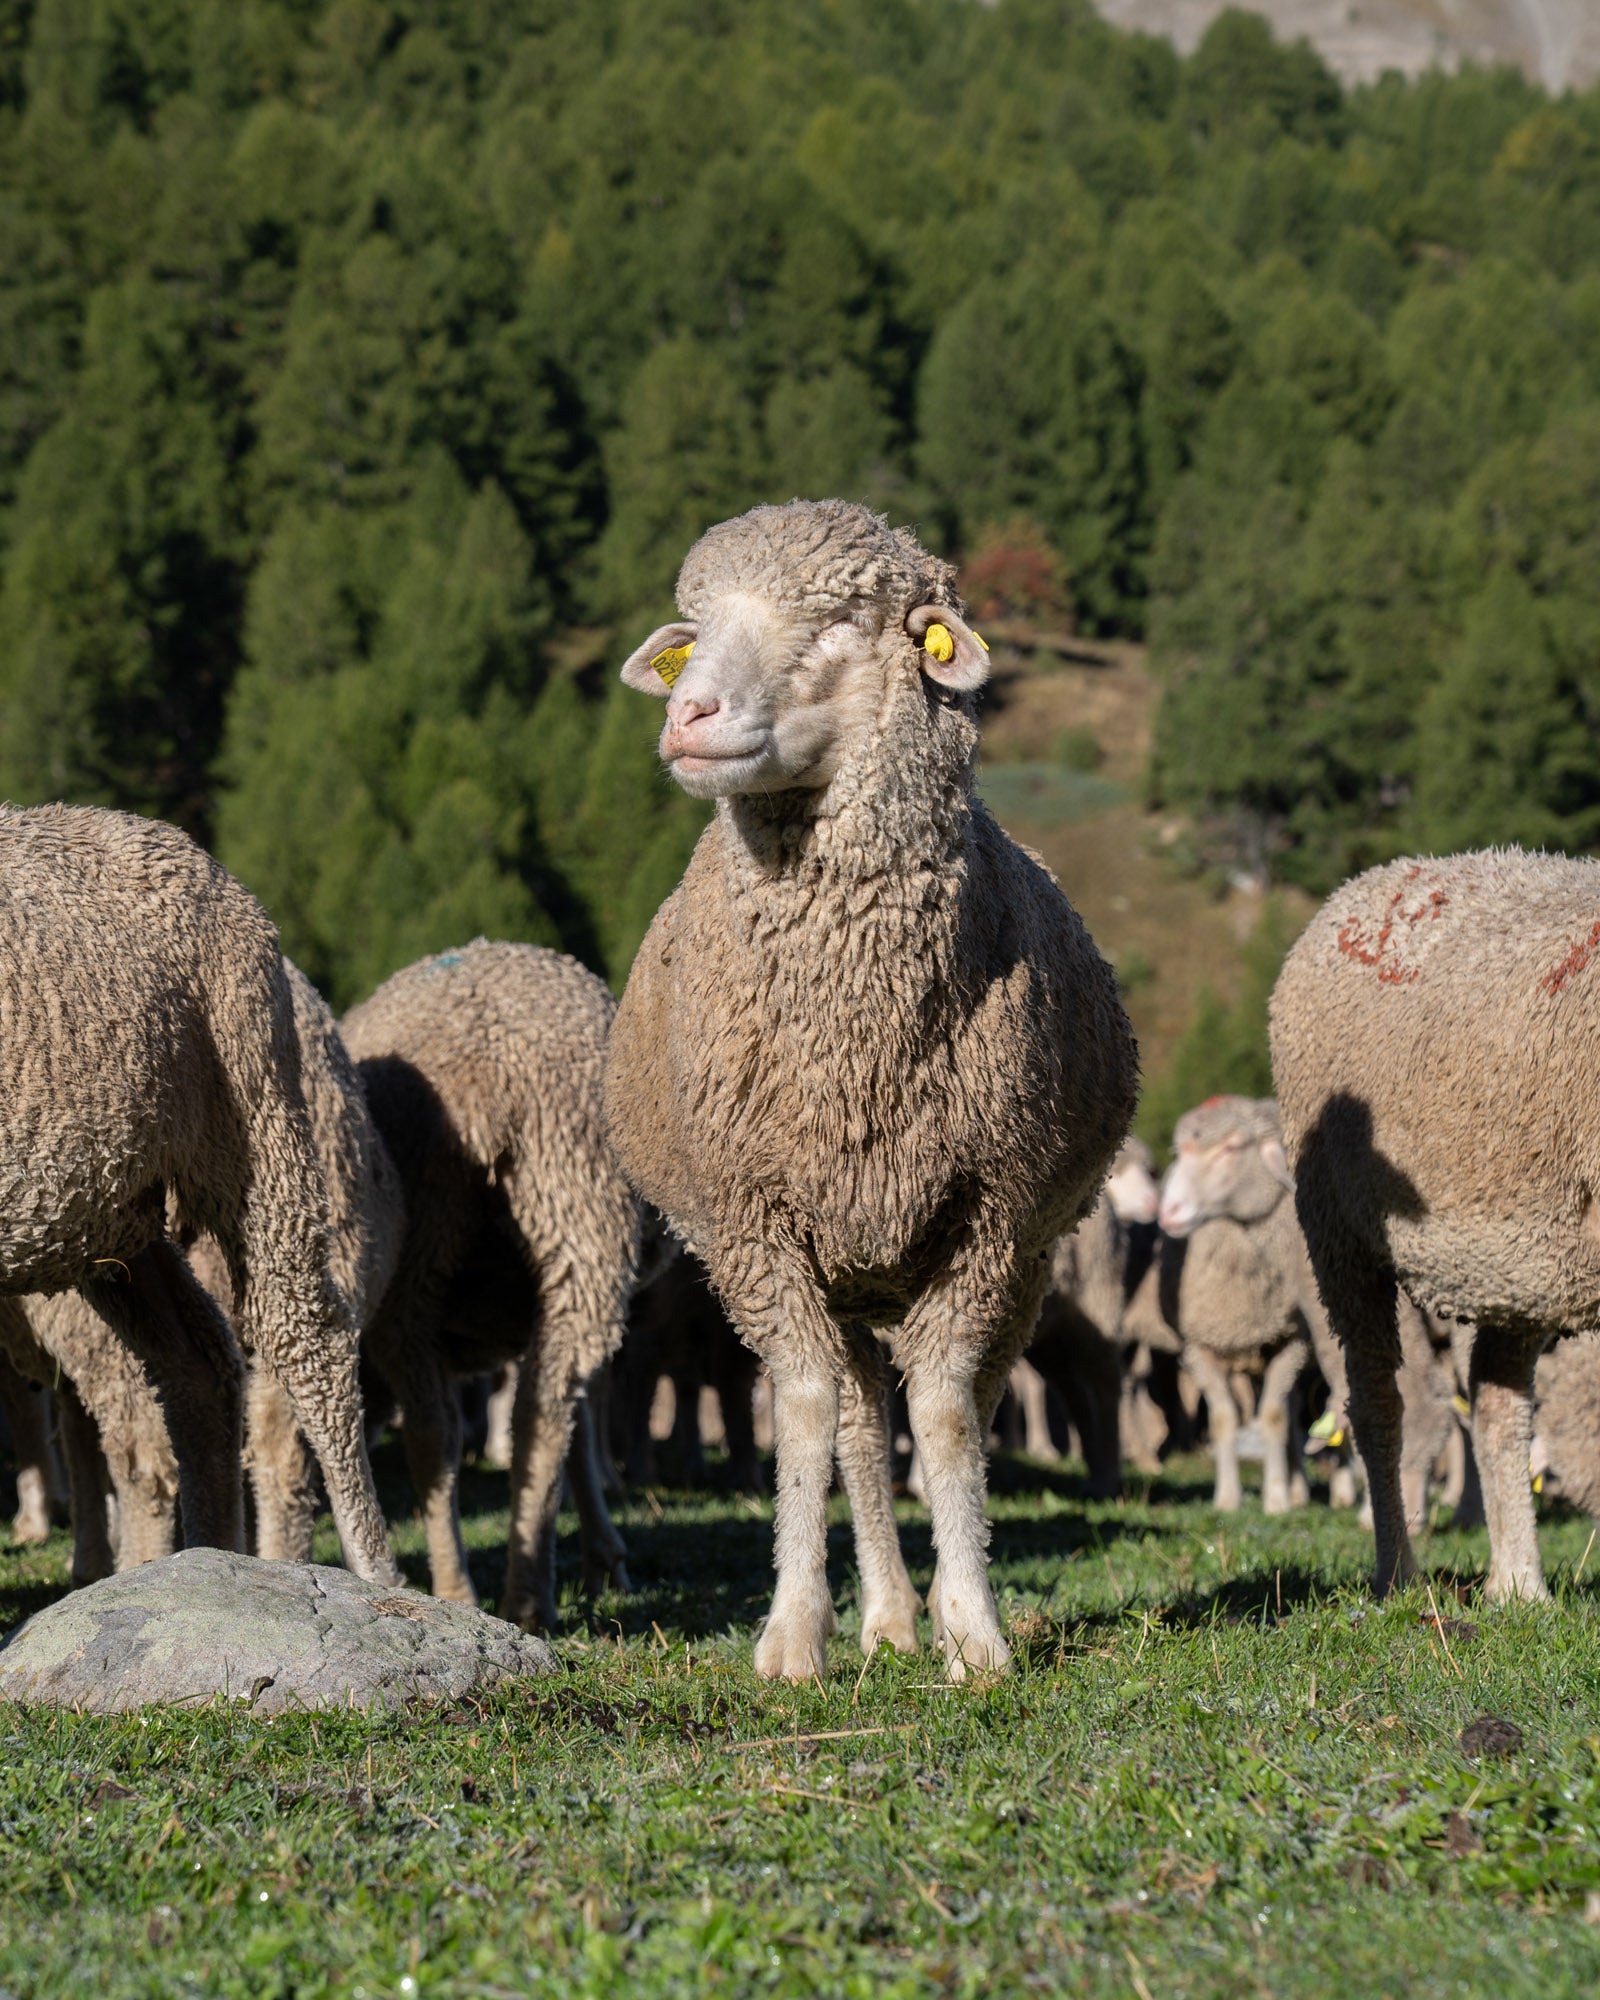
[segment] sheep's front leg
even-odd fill
[[[925,1297],[907,1320],[901,1335],[911,1427],[920,1454],[938,1561],[927,1603],[951,1680],[961,1681],[969,1671],[1000,1670],[1010,1659],[987,1576],[986,1439],[1012,1366],[1031,1338],[1049,1276],[1045,1261],[1036,1257],[1007,1272],[998,1309],[992,1263],[975,1247],[944,1288]],[[976,1340],[955,1338],[957,1327],[986,1323],[990,1329]]]
[[[861,1650],[869,1656],[881,1639],[907,1654],[917,1649],[916,1620],[922,1604],[909,1578],[899,1544],[891,1484],[890,1369],[886,1352],[870,1330],[852,1331],[841,1390],[837,1452],[840,1470],[851,1506],[861,1587]]]
[[[826,1515],[840,1415],[839,1370],[829,1354],[777,1351],[767,1353],[773,1376],[776,1461],[775,1594],[754,1658],[756,1672],[764,1678],[807,1681],[825,1671],[827,1638],[838,1628],[826,1576]]]
[[[578,1516],[585,1590],[597,1594],[609,1589],[632,1590],[626,1567],[626,1546],[609,1513],[606,1502],[597,1424],[589,1390],[575,1403],[573,1436],[567,1459],[567,1472]]]
[[[1214,1508],[1219,1512],[1236,1512],[1242,1507],[1242,1489],[1237,1446],[1238,1412],[1227,1368],[1211,1350],[1195,1345],[1185,1345],[1182,1364],[1205,1397],[1214,1466]]]
[[[1534,1373],[1543,1338],[1480,1324],[1472,1344],[1469,1384],[1473,1444],[1480,1470],[1492,1557],[1485,1593],[1491,1601],[1515,1597],[1546,1602],[1550,1595],[1543,1577],[1529,1476]]]
[[[1290,1424],[1293,1389],[1310,1360],[1309,1341],[1294,1338],[1267,1363],[1258,1411],[1258,1424],[1263,1446],[1263,1512],[1268,1515],[1282,1515],[1293,1507]]]

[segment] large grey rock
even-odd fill
[[[547,1674],[558,1664],[546,1643],[474,1608],[363,1581],[348,1571],[316,1565],[268,1561],[211,1548],[187,1550],[83,1588],[33,1616],[0,1647],[0,1698],[106,1713],[165,1703],[193,1704],[217,1697],[242,1702],[264,1716],[306,1707],[395,1707],[410,1699],[452,1699],[511,1677]]]

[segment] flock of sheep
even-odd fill
[[[72,1498],[77,1583],[196,1542],[305,1561],[322,1484],[349,1564],[369,1579],[397,1581],[367,1455],[367,1421],[397,1412],[438,1594],[471,1600],[458,1508],[463,1381],[502,1369],[512,1516],[502,1614],[535,1629],[554,1622],[553,1525],[565,1475],[578,1509],[586,1580],[625,1584],[624,1549],[605,1505],[599,1387],[611,1358],[626,1457],[683,1315],[726,1315],[750,1354],[713,1362],[735,1459],[751,1476],[754,1356],[772,1379],[777,1589],[754,1656],[763,1676],[811,1679],[836,1623],[825,1567],[825,1513],[836,1465],[852,1506],[864,1647],[915,1648],[922,1601],[904,1566],[892,1507],[897,1377],[938,1557],[925,1605],[952,1679],[1008,1659],[986,1568],[985,1448],[1009,1383],[1039,1438],[1048,1388],[1060,1393],[1099,1493],[1207,1408],[1219,1508],[1239,1506],[1240,1387],[1253,1404],[1269,1512],[1305,1501],[1301,1387],[1322,1371],[1330,1449],[1353,1430],[1332,1494],[1371,1509],[1380,1591],[1407,1577],[1432,1475],[1470,1506],[1475,1461],[1491,1543],[1490,1596],[1543,1594],[1528,1471],[1546,1462],[1580,1502],[1600,1500],[1600,1253],[1600,1147],[1589,1112],[1600,1005],[1600,865],[1506,852],[1393,864],[1339,891],[1292,951],[1272,1004],[1279,1103],[1215,1098],[1179,1121],[1174,1164],[1158,1194],[1148,1154],[1130,1140],[1137,1056],[1114,978],[1056,884],[973,797],[974,697],[989,669],[945,564],[859,506],[803,502],[756,510],[701,537],[678,579],[681,615],[628,658],[622,678],[666,703],[662,761],[717,813],[638,953],[622,1002],[563,955],[484,940],[408,967],[336,1025],[249,894],[177,830],[98,809],[0,809],[0,1357],[25,1533],[47,1516],[49,1443],[30,1383],[51,1383]]]

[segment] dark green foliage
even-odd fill
[[[1164,1163],[1170,1157],[1173,1128],[1181,1115],[1214,1094],[1230,1094],[1264,1098],[1274,1094],[1268,1043],[1268,1001],[1297,928],[1277,901],[1269,899],[1241,955],[1239,992],[1230,1004],[1206,988],[1198,996],[1192,1018],[1163,1072],[1150,1080],[1143,1093],[1135,1128]]]
[[[663,784],[648,705],[610,685],[616,661],[665,606],[682,553],[703,525],[757,501],[833,491],[870,500],[959,556],[1028,519],[1059,571],[1059,599],[1089,631],[1149,634],[1165,689],[1150,789],[1195,814],[1216,857],[1317,887],[1402,847],[1517,835],[1576,847],[1600,837],[1594,482],[1600,357],[1600,93],[1552,104],[1509,71],[1343,91],[1307,45],[1282,46],[1253,14],[1224,13],[1191,56],[1108,27],[1087,0],[798,0],[392,5],[389,0],[0,0],[0,794],[91,798],[173,816],[206,837],[268,897],[294,947],[342,999],[413,953],[478,928],[557,938],[617,978],[704,817]]]

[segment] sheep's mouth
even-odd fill
[[[667,755],[664,760],[676,780],[695,796],[707,797],[732,794],[770,777],[771,745],[764,738],[752,744],[680,751]]]

